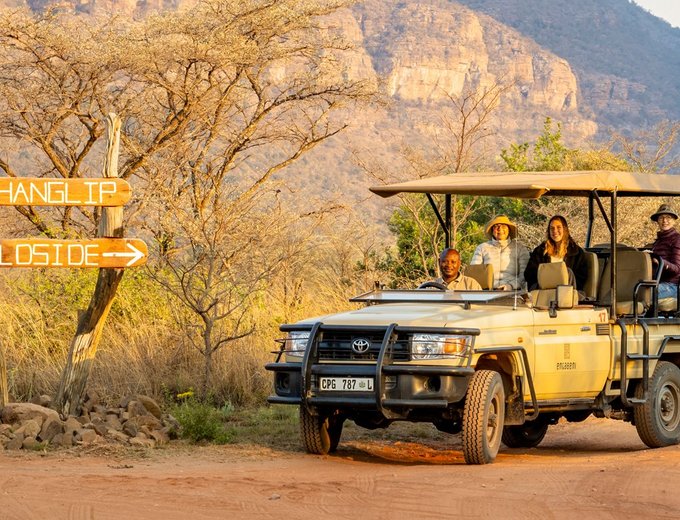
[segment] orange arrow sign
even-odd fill
[[[16,239],[10,239],[0,240],[0,267],[53,267],[76,268],[113,268],[134,267],[145,264],[148,252],[146,244],[141,239],[113,238],[100,238],[91,240]]]
[[[57,206],[122,206],[130,199],[131,195],[130,187],[126,180],[115,178],[69,179],[43,178],[14,178],[2,177],[0,181],[0,205]]]

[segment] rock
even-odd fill
[[[71,436],[73,431],[80,429],[82,426],[81,422],[77,419],[74,417],[70,416],[65,420],[64,427],[65,432],[70,432]]]
[[[161,422],[152,415],[144,415],[140,416],[133,417],[126,422],[126,424],[132,423],[136,425],[138,432],[142,427],[146,427],[149,429],[159,429],[163,426]]]
[[[105,436],[106,435],[108,431],[108,427],[104,420],[99,417],[95,417],[97,418],[94,418],[92,423],[92,427],[97,434],[101,436]]]
[[[97,433],[92,429],[81,429],[76,431],[75,440],[83,444],[90,444],[96,441],[98,437]]]
[[[147,415],[148,413],[146,407],[139,401],[135,400],[129,402],[127,409],[128,413],[130,414],[130,418]]]
[[[38,396],[33,397],[30,402],[37,405],[47,408],[49,408],[52,402],[52,398],[48,395],[43,394]]]
[[[8,403],[2,410],[1,419],[3,423],[10,424],[14,424],[18,422],[23,422],[30,419],[36,420],[41,426],[47,417],[52,417],[59,418],[58,413],[54,410],[38,405],[31,403]]]
[[[134,437],[136,436],[138,432],[138,428],[136,424],[134,422],[130,421],[126,421],[123,425],[122,427],[122,431],[127,435],[130,437]]]
[[[135,446],[143,447],[152,448],[155,446],[155,441],[151,439],[147,439],[138,437],[132,437],[129,441],[130,445]]]
[[[7,450],[19,450],[22,448],[24,437],[20,434],[21,435],[16,435],[11,439],[9,440],[5,446]]]
[[[106,437],[117,442],[124,443],[128,443],[129,441],[129,436],[122,432],[123,431],[118,431],[113,429],[109,429],[109,430]]]
[[[53,438],[57,435],[63,433],[64,429],[64,426],[61,420],[50,417],[44,423],[39,433],[38,438],[43,441],[52,442]]]
[[[33,419],[29,419],[21,423],[21,426],[14,431],[15,435],[23,435],[23,437],[37,437],[41,430],[41,424],[39,424],[37,420]]]
[[[100,405],[100,401],[99,397],[96,393],[92,391],[88,391],[84,399],[83,406],[83,412],[89,412],[93,410],[95,406]]]
[[[105,422],[109,428],[118,431],[122,431],[122,423],[117,414],[110,413],[107,414]]]
[[[22,443],[22,449],[33,450],[38,448],[41,447],[41,446],[39,442],[35,437],[31,436],[29,436],[24,439]]]
[[[150,437],[159,445],[168,443],[170,439],[168,435],[164,432],[160,430],[155,430],[151,432],[150,433]]]
[[[58,435],[53,439],[53,443],[62,447],[69,448],[74,445],[75,435],[75,431],[70,432]]]
[[[142,395],[138,395],[137,398],[138,401],[141,402],[147,411],[149,413],[155,417],[160,420],[162,416],[161,408],[155,400],[147,396]]]

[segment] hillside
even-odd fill
[[[665,119],[680,119],[680,32],[627,0],[573,0],[565,3],[548,0],[366,0],[336,14],[333,24],[356,47],[346,63],[347,75],[359,78],[381,78],[383,102],[370,110],[351,114],[348,131],[310,153],[287,172],[294,190],[310,190],[324,200],[337,199],[354,205],[368,194],[364,187],[376,182],[357,163],[393,178],[407,168],[403,150],[413,150],[427,158],[445,158],[453,154],[453,135],[444,128],[457,118],[455,103],[469,92],[484,92],[500,86],[503,91],[484,127],[485,137],[476,151],[482,164],[493,165],[501,148],[512,142],[532,140],[540,133],[546,116],[562,123],[565,141],[573,145],[596,138],[606,138],[612,130],[628,131]],[[197,0],[61,0],[59,8],[81,14],[111,13],[135,17],[159,10],[189,8]],[[6,6],[27,5],[37,12],[54,3],[46,0],[0,0]]]
[[[477,11],[484,12],[500,22],[514,28],[543,47],[566,59],[578,77],[584,106],[602,126],[622,130],[653,124],[661,119],[680,120],[680,30],[653,16],[630,0],[571,0],[567,2],[556,2],[549,0],[458,0],[463,4]]]

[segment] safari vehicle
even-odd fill
[[[346,419],[368,429],[384,428],[394,421],[429,422],[444,432],[462,433],[463,456],[468,464],[484,464],[495,460],[501,441],[509,448],[536,447],[561,416],[575,423],[592,415],[632,422],[645,445],[654,448],[680,443],[680,319],[676,313],[677,298],[657,300],[658,279],[650,253],[617,243],[617,210],[619,197],[670,197],[680,195],[680,182],[673,176],[604,171],[574,172],[459,174],[370,188],[383,198],[404,192],[426,194],[449,240],[451,196],[455,194],[527,198],[566,196],[587,197],[589,222],[585,243],[590,266],[585,298],[580,299],[568,283],[564,263],[553,264],[539,272],[539,290],[529,293],[500,291],[374,290],[351,300],[367,304],[359,309],[280,326],[287,335],[267,369],[274,372],[274,392],[268,402],[299,406],[302,442],[309,453],[324,454],[337,448]],[[590,244],[595,224],[607,227],[610,242],[596,247]],[[432,197],[443,193],[446,211],[440,215]]]

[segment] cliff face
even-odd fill
[[[543,49],[534,42],[488,16],[479,14],[455,2],[437,0],[408,2],[367,0],[355,7],[354,13],[363,35],[365,47],[372,59],[375,71],[385,77],[386,93],[399,106],[419,106],[423,112],[433,115],[444,105],[470,91],[484,91],[500,85],[505,89],[497,110],[496,125],[503,130],[507,139],[533,137],[547,115],[564,123],[573,138],[592,137],[598,126],[580,112],[580,92],[577,80],[567,61]]]
[[[347,75],[361,79],[383,77],[385,95],[393,101],[388,110],[410,114],[408,118],[395,113],[377,117],[391,119],[399,128],[398,133],[407,134],[410,126],[421,129],[431,127],[443,105],[450,105],[452,100],[472,91],[483,92],[498,86],[503,87],[503,94],[497,107],[494,128],[502,134],[503,142],[532,138],[538,133],[546,116],[562,122],[569,136],[574,139],[591,137],[597,130],[595,123],[581,112],[581,91],[568,62],[542,48],[532,40],[486,15],[480,14],[456,2],[445,0],[366,0],[349,11],[338,12],[330,23],[355,45],[355,51],[342,56]],[[61,8],[87,14],[106,13],[135,17],[157,11],[187,8],[196,4],[198,0],[62,0],[58,2],[46,0],[24,0],[31,9],[39,12],[49,5],[58,4]],[[0,0],[15,3],[21,0]]]
[[[552,0],[457,0],[478,12],[482,12],[534,39],[539,45],[567,59],[578,78],[585,106],[603,126],[625,131],[652,125],[663,119],[680,119],[680,34],[680,30],[646,12],[634,2],[629,0],[571,0],[567,2],[556,2]]]

